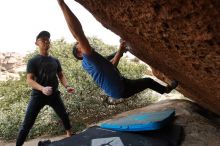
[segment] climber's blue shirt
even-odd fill
[[[95,82],[104,90],[107,95],[112,97],[115,98],[121,98],[123,97],[124,87],[123,80],[119,72],[118,71],[111,62],[110,62],[98,53],[93,50],[91,54],[89,55],[87,55],[83,54],[83,58],[82,65],[85,70],[90,74]]]

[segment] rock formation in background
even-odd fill
[[[95,18],[105,27],[109,29],[127,41],[131,47],[130,52],[153,68],[157,77],[169,82],[173,79],[179,80],[180,84],[178,90],[185,95],[204,107],[215,112],[215,113],[220,114],[220,24],[220,0],[198,0],[200,1],[191,0],[116,0],[111,1],[107,0],[76,0],[92,13]]]
[[[23,56],[19,55],[18,53],[12,52],[8,52],[6,53],[0,53],[0,81],[4,81],[10,79],[19,79],[19,74],[17,74],[21,71],[25,71],[25,68],[26,66],[23,61]]]

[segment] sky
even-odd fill
[[[16,52],[21,54],[25,54],[32,51],[36,49],[35,43],[35,39],[38,33],[43,30],[48,30],[51,34],[51,39],[52,41],[63,38],[68,42],[71,43],[75,42],[75,40],[69,31],[65,20],[61,10],[58,5],[57,0],[2,0],[0,6],[0,52]],[[119,45],[119,36],[118,36],[109,30],[105,28],[82,6],[78,3],[73,0],[66,0],[67,4],[77,17],[81,23],[86,36],[95,36],[103,41],[108,44]]]

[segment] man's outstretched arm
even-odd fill
[[[126,50],[126,44],[123,40],[123,42],[121,42],[119,49],[112,60],[111,61],[112,64],[117,67],[118,64],[120,60],[123,55],[123,54]]]
[[[78,19],[73,13],[63,0],[57,0],[60,7],[63,13],[68,26],[70,31],[75,39],[79,42],[79,44],[82,49],[83,54],[85,54],[89,55],[91,52],[91,47],[83,31],[81,24]]]

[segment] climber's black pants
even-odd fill
[[[119,71],[118,71],[119,75],[123,78],[122,79],[124,82],[124,93],[123,97],[120,98],[127,98],[146,89],[148,88],[153,90],[161,94],[165,93],[166,89],[166,88],[167,87],[162,85],[150,78],[133,79],[133,80],[125,78],[126,77],[122,77]],[[110,55],[105,57],[106,59],[110,61],[110,60],[114,58],[114,57],[117,52],[115,52]],[[119,70],[117,68],[115,69]]]
[[[124,78],[123,81],[124,79],[124,85],[125,89],[124,90],[124,94],[123,98],[127,98],[146,89],[148,88],[153,90],[161,94],[165,93],[166,89],[166,87],[162,85],[150,78],[145,78],[133,80]]]

